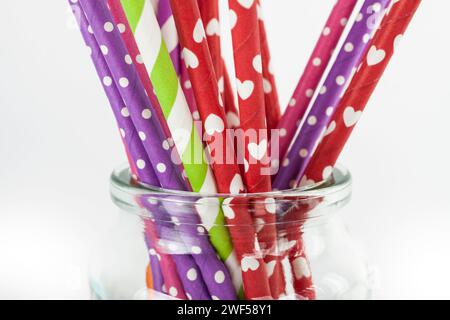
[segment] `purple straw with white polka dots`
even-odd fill
[[[123,117],[121,113],[124,104],[119,92],[115,84],[109,86],[104,86],[105,91],[112,107],[113,112],[116,118],[125,144],[132,159],[142,159],[147,162],[151,163],[135,129],[130,117]],[[111,74],[98,44],[93,34],[89,32],[90,28],[84,14],[79,6],[70,1],[79,21],[81,33],[88,47],[91,48],[91,55],[98,74],[102,80],[106,77],[111,78]],[[163,293],[164,284],[163,273],[172,272],[176,272],[176,270],[169,270],[161,271],[158,259],[156,255],[150,253],[150,260],[152,268],[152,274],[154,278],[154,289]],[[202,277],[198,277],[195,281],[189,281],[183,285],[192,292],[191,297],[194,299],[209,299],[209,294],[207,290],[200,290],[205,287]],[[147,184],[155,186],[159,186],[159,182],[152,168],[148,167],[143,169],[138,169],[139,180]],[[178,255],[174,261],[178,269],[183,270],[186,268],[189,270],[197,270],[197,266],[190,255]],[[183,286],[166,288],[167,292],[172,294],[176,292],[178,297],[184,296]],[[156,252],[155,248],[156,244],[147,239],[149,244],[150,252]],[[159,212],[152,205],[147,203],[146,208],[154,213]],[[178,276],[171,276],[172,280],[178,278]],[[159,258],[166,259],[164,255]],[[160,218],[163,213],[158,214]]]
[[[123,141],[132,160],[141,159],[147,163],[150,163],[146,152],[130,118],[122,116],[121,110],[123,109],[124,103],[122,98],[115,84],[111,82],[111,85],[103,85],[104,89],[110,103],[121,133]],[[103,54],[93,34],[89,32],[90,28],[84,13],[78,3],[70,0],[70,3],[80,26],[80,30],[86,44],[90,49],[93,62],[100,79],[112,79],[110,71],[103,56]],[[150,261],[152,268],[153,284],[156,291],[163,292],[164,284],[164,273],[176,272],[174,275],[169,275],[173,283],[177,283],[177,279],[176,270],[161,270],[157,256],[150,254]],[[151,167],[141,169],[137,167],[138,180],[147,184],[155,186],[159,186],[159,181]],[[179,256],[175,264],[182,267],[187,266],[191,268],[197,267],[191,256],[186,256]],[[183,286],[175,286],[166,289],[172,292],[177,291],[178,296],[184,296]],[[156,252],[155,247],[158,245],[147,239],[149,246],[150,252]],[[194,282],[192,289],[197,287],[202,285],[203,281],[200,277],[198,286]],[[209,294],[206,290],[202,295],[196,295],[200,299]],[[160,259],[167,259],[163,254]],[[152,210],[155,208],[151,207],[146,209]],[[200,290],[197,291],[202,294]]]
[[[157,229],[157,243],[153,246],[164,249],[162,254],[155,250],[150,252],[151,257],[158,257],[162,259],[165,256],[170,256],[175,264],[177,270],[163,270],[163,272],[178,272],[179,278],[185,290],[181,291],[177,286],[166,287],[160,292],[164,292],[174,297],[179,298],[184,296],[191,300],[210,300],[211,298],[202,276],[201,271],[195,261],[187,250],[175,252],[169,252],[174,246],[177,248],[184,247],[184,243],[174,225],[171,221],[170,217],[166,212],[165,208],[160,206],[159,201],[144,195],[140,200],[142,206],[145,207],[152,216],[145,224],[149,226],[155,225]],[[170,268],[170,264],[163,260],[160,261],[164,268]]]
[[[130,117],[123,116],[125,104],[116,86],[112,81],[111,73],[100,48],[93,34],[87,30],[91,30],[80,6],[72,0],[68,0],[72,7],[78,20],[81,33],[86,44],[90,51],[92,59],[98,75],[103,81],[103,87],[118,125],[123,141],[132,159],[141,159],[147,163],[151,163],[141,141],[139,139],[133,123]],[[152,185],[159,185],[158,179],[153,170],[148,170],[148,168],[139,168],[138,166],[137,171],[140,181]]]
[[[136,160],[137,167],[142,170],[147,166],[152,166],[162,187],[177,190],[188,190],[188,185],[179,172],[179,166],[172,161],[172,153],[176,154],[176,151],[165,143],[167,139],[164,128],[153,115],[157,113],[150,101],[141,82],[134,65],[126,63],[128,52],[114,23],[105,1],[101,0],[79,0],[84,11],[111,72],[112,78],[107,77],[103,79],[104,85],[110,86],[114,81],[125,104],[121,110],[122,117],[130,117],[135,127],[147,153],[150,157],[150,164],[141,159]]]
[[[378,27],[384,14],[391,0],[365,0],[361,10],[356,19],[339,53],[337,58],[324,83],[316,100],[310,110],[286,157],[282,163],[279,172],[274,180],[273,187],[279,190],[287,189],[298,184],[303,176],[307,166],[323,134],[326,134],[327,126],[345,90],[358,66],[368,46],[369,40]]]
[[[112,85],[112,79],[115,83],[126,105],[121,111],[122,116],[131,118],[148,155],[152,154],[150,161],[162,187],[174,190],[190,190],[187,182],[183,179],[178,165],[174,164],[172,160],[172,154],[176,153],[175,149],[167,148],[167,140],[164,134],[163,126],[150,115],[156,113],[147,96],[134,66],[126,63],[126,59],[129,55],[118,31],[113,23],[113,19],[109,11],[105,0],[79,0],[96,38],[100,46],[113,78],[103,80],[105,85]],[[191,252],[195,261],[201,270],[205,282],[211,295],[220,299],[236,299],[236,294],[228,271],[218,257],[206,237],[198,237],[196,226],[181,224],[180,229],[196,240],[197,245],[191,248]],[[148,164],[142,158],[135,163],[139,169],[144,169]],[[223,275],[218,282],[215,277],[218,272]],[[199,217],[195,216],[199,226],[201,223]]]

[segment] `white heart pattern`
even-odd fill
[[[244,169],[245,173],[248,173],[250,167],[249,166],[249,162],[245,159],[243,159],[244,163]]]
[[[252,64],[254,68],[257,72],[261,74],[263,70],[262,65],[262,59],[260,54],[259,54],[255,56],[252,62]]]
[[[197,57],[193,52],[186,48],[184,48],[182,52],[183,57],[185,61],[186,67],[189,68],[195,69],[196,68],[199,66],[199,61]]]
[[[386,52],[385,51],[381,49],[377,49],[376,46],[372,46],[369,51],[367,57],[367,62],[368,66],[373,66],[378,64],[382,62],[386,56]]]
[[[229,17],[230,27],[231,31],[236,25],[237,21],[237,15],[234,10],[229,10]]]
[[[299,257],[293,261],[293,267],[296,279],[300,279],[304,277],[308,278],[312,275],[311,274],[308,263],[305,258],[301,257]]]
[[[362,114],[362,111],[355,111],[355,109],[353,107],[349,106],[344,110],[343,117],[344,123],[347,128],[354,126],[359,120]]]
[[[244,257],[241,261],[241,267],[243,272],[248,272],[249,270],[254,271],[256,271],[259,267],[260,265],[258,260],[253,257]]]
[[[277,206],[276,202],[274,198],[269,198],[265,199],[265,205],[266,211],[272,214],[275,214],[277,211]]]
[[[235,217],[235,213],[231,206],[230,205],[234,198],[226,198],[222,203],[222,209],[225,217],[229,219],[234,219]]]
[[[260,5],[258,3],[257,5],[257,16],[259,20],[263,21],[264,19],[263,13]]]
[[[232,181],[230,185],[230,194],[240,194],[238,193],[245,191],[244,186],[242,178],[240,174],[236,174],[232,180]]]
[[[322,173],[323,180],[327,180],[333,173],[333,168],[332,166],[329,166],[325,167]]]
[[[244,7],[244,8],[249,9],[251,8],[254,2],[254,0],[238,0],[239,4]]]
[[[231,111],[229,111],[226,115],[228,124],[230,128],[235,128],[239,127],[240,124],[240,120],[237,114]]]
[[[220,36],[220,22],[215,18],[214,18],[210,20],[211,21],[207,24],[206,31],[206,32],[208,36],[212,36],[217,35],[215,36]]]
[[[210,230],[214,225],[216,220],[216,216],[211,214],[211,212],[219,212],[219,208],[220,204],[218,198],[201,198],[196,202],[195,206],[203,224],[207,230]]]
[[[262,229],[263,231],[264,227],[265,223],[263,219],[259,218],[256,218],[254,222],[255,226],[255,230],[258,234]]]
[[[272,260],[274,261],[271,261],[267,263],[266,264],[266,268],[267,276],[270,278],[273,274],[276,264],[276,260]]]
[[[327,128],[324,134],[324,136],[326,136],[332,133],[336,128],[336,122],[334,121],[332,121]]]
[[[205,128],[206,132],[208,135],[212,135],[216,132],[221,133],[223,132],[225,128],[223,120],[218,116],[214,114],[210,114],[207,118],[205,122]]]
[[[299,186],[301,187],[310,186],[314,184],[315,182],[314,180],[310,179],[305,175],[302,179],[301,178],[300,184]]]
[[[247,100],[252,94],[254,89],[254,85],[253,81],[249,80],[242,82],[238,79],[236,79],[237,83],[237,85],[238,93],[242,100]]]
[[[263,78],[263,85],[264,93],[267,94],[268,94],[272,92],[272,86],[270,82],[270,81],[265,78]]]
[[[222,94],[224,91],[224,77],[222,77],[218,80],[218,84],[219,90]]]
[[[398,34],[394,40],[393,47],[394,45],[394,51],[397,51],[402,39],[403,39],[403,35],[401,34],[399,34],[399,36]]]
[[[203,20],[199,19],[196,24],[193,33],[193,38],[196,43],[201,43],[206,36],[205,37],[205,32],[202,21]]]
[[[255,159],[259,161],[260,161],[263,159],[267,152],[267,140],[265,139],[258,144],[254,143],[249,143],[248,146],[248,150],[251,156]]]
[[[288,240],[283,238],[278,241],[278,248],[279,252],[286,252],[294,247],[297,243],[295,240],[288,241]]]

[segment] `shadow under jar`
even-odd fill
[[[120,208],[115,226],[104,231],[104,236],[94,245],[90,260],[89,276],[92,299],[219,299],[224,300],[245,299],[262,288],[269,287],[269,294],[256,297],[256,299],[370,299],[372,294],[372,278],[367,264],[345,226],[341,215],[351,196],[351,177],[347,169],[337,166],[331,176],[323,182],[297,189],[263,194],[226,195],[221,194],[213,195],[166,190],[135,184],[127,166],[122,166],[115,170],[111,177],[111,194],[113,202]],[[235,214],[248,214],[252,224],[240,225],[231,223]],[[268,214],[276,215],[276,223],[266,224],[264,217]],[[251,272],[260,272],[257,281],[248,281]],[[280,292],[273,295],[274,287]]]

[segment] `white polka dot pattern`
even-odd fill
[[[303,175],[314,151],[319,142],[323,132],[327,129],[332,113],[330,106],[334,108],[338,103],[347,82],[352,75],[354,69],[359,65],[367,45],[361,40],[364,34],[372,34],[377,28],[390,1],[388,0],[367,0],[360,11],[364,18],[360,22],[356,22],[352,27],[343,46],[340,51],[321,89],[317,98],[314,102],[307,117],[307,125],[302,127],[287,156],[290,161],[289,166],[281,168],[274,181],[274,187],[278,189],[289,188],[289,181],[293,180],[300,182]],[[349,125],[353,125],[357,115],[349,110],[348,117]],[[345,25],[348,20],[343,18],[340,24]],[[374,10],[379,7],[384,10]]]
[[[323,74],[330,60],[332,53],[338,42],[345,27],[340,23],[344,19],[348,19],[354,8],[357,0],[338,0],[335,5],[322,32],[318,42],[312,54],[302,77],[293,95],[292,99],[296,101],[295,105],[291,108],[287,108],[278,124],[277,128],[286,132],[280,139],[280,153],[281,160],[286,154],[289,146],[294,137],[298,127],[297,122],[302,120],[312,99]]]

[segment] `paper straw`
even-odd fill
[[[311,56],[286,110],[280,120],[277,127],[280,133],[279,148],[279,153],[280,159],[284,159],[288,149],[307,110],[307,109],[332,56],[332,53],[339,41],[349,18],[358,0],[338,0],[334,6]]]
[[[152,273],[150,264],[149,264],[146,269],[146,281],[147,289],[150,290],[154,289],[153,280],[153,275]]]
[[[317,98],[307,116],[304,123],[297,136],[274,181],[274,188],[280,190],[288,188],[299,183],[320,139],[328,124],[343,93],[352,76],[352,72],[355,72],[361,60],[371,36],[379,25],[381,19],[390,0],[365,0],[362,9],[355,22],[335,62],[322,87]]]
[[[129,117],[124,117],[121,112],[124,104],[116,85],[112,84],[103,86],[110,102],[114,113],[119,125],[121,134],[126,146],[127,152],[134,161],[130,162],[134,172],[142,182],[153,185],[158,185],[159,183],[156,176],[150,167],[142,169],[136,167],[137,159],[142,159],[144,162],[149,163],[148,157]],[[94,36],[89,31],[88,23],[78,4],[72,6],[76,9],[80,18],[80,29],[87,45],[91,48],[93,61],[98,73],[100,79],[112,79],[112,76],[104,58],[100,48]],[[161,291],[164,284],[169,288],[173,287],[177,289],[180,297],[184,297],[183,287],[179,285],[178,275],[174,269],[165,269],[163,272],[154,256],[149,256],[152,263],[155,289]],[[160,255],[162,264],[171,264],[171,257],[164,255]],[[152,242],[149,250],[155,250]],[[164,281],[163,277],[164,272]]]
[[[146,2],[143,7],[139,22],[133,23],[136,27],[137,40],[130,34],[122,33],[128,48],[134,48],[138,46],[143,49],[142,54],[143,64],[147,69],[155,88],[156,93],[161,102],[161,106],[172,134],[175,138],[175,144],[181,155],[186,174],[194,192],[213,194],[217,193],[214,176],[209,166],[206,162],[202,143],[177,77],[176,71],[170,61],[169,53],[162,37],[156,17],[150,2]],[[237,262],[232,248],[232,244],[226,226],[218,224],[225,219],[219,204],[208,207],[208,203],[199,203],[199,207],[207,207],[198,210],[203,223],[206,227],[214,247],[233,275],[233,281],[237,292],[241,285],[241,279]],[[118,1],[110,1],[110,6],[117,19],[127,19],[121,13],[123,11]],[[154,66],[148,65],[145,61],[152,61]],[[152,44],[147,39],[153,39]],[[126,20],[120,22],[126,24]],[[211,214],[215,211],[215,215]]]
[[[326,78],[325,82],[304,123],[286,158],[282,162],[280,170],[274,181],[274,188],[280,190],[295,186],[304,172],[307,161],[311,156],[334,111],[345,88],[345,84],[349,82],[352,75],[352,71],[356,69],[361,60],[371,35],[379,25],[380,18],[388,4],[388,0],[379,1],[373,0],[365,0],[361,10],[344,43],[334,64]],[[296,241],[296,251],[290,250],[290,261],[295,275],[303,275],[294,279],[294,286],[297,292],[312,283],[311,274],[304,276],[302,270],[307,268],[307,260],[304,255],[303,246],[301,242],[301,228],[299,225],[299,233],[291,232],[287,240]]]
[[[162,268],[158,259],[158,254],[155,248],[155,238],[151,234],[150,228],[155,228],[150,224],[152,223],[144,220],[145,228],[145,239],[147,247],[149,250],[150,268],[153,281],[152,282],[152,286],[148,289],[153,289],[161,293],[165,292],[166,286],[164,281],[164,277],[162,272]],[[177,288],[183,288],[180,282]],[[175,271],[175,276],[176,274],[178,280],[178,276]],[[183,292],[184,295],[184,289]]]
[[[208,137],[207,142],[211,149],[213,159],[227,161],[213,161],[212,167],[217,180],[218,192],[223,193],[237,194],[245,191],[242,178],[234,154],[233,141],[231,135],[226,129],[226,119],[213,65],[205,37],[205,32],[196,0],[171,0],[172,9],[183,49],[184,60],[188,68],[201,118],[203,122],[203,129]],[[239,207],[233,209],[232,205],[234,198],[224,199],[224,209],[228,224],[232,225],[230,232],[237,255],[241,265],[245,296],[249,299],[261,298],[270,296],[270,290],[268,284],[268,280],[263,259],[257,255],[258,251],[255,246],[255,238],[252,219],[248,212]],[[222,146],[213,145],[215,141],[220,141]],[[235,224],[243,227],[236,229]],[[243,238],[247,241],[237,241]],[[223,159],[226,155],[229,159]]]
[[[172,13],[169,0],[159,0],[157,7],[157,17],[161,30],[164,39],[176,72],[181,81],[183,91],[187,102],[195,120],[198,120],[198,112],[194,95],[192,91],[192,87],[189,79],[187,70],[183,62],[182,64],[180,53],[181,52],[178,35]]]
[[[227,121],[227,127],[230,129],[237,129],[240,127],[240,123],[239,112],[235,103],[236,99],[231,85],[231,81],[230,76],[224,62],[224,72],[223,76],[224,82],[224,99],[225,109]]]
[[[221,92],[225,109],[227,121],[227,127],[231,129],[238,128],[239,126],[239,113],[235,104],[235,96],[230,82],[230,78],[222,56],[221,39],[221,30],[222,28],[220,19],[219,0],[198,0],[198,3],[202,20],[206,30],[206,37],[220,91]]]
[[[266,173],[269,172],[267,130],[264,103],[264,99],[261,52],[260,46],[256,2],[249,7],[243,5],[237,0],[230,0],[230,10],[237,18],[234,26],[232,30],[234,57],[235,61],[241,126],[245,134],[253,130],[254,135],[245,140],[245,153],[237,157],[244,156],[246,163],[245,178],[248,191],[250,193],[266,192],[271,190],[270,176]]]
[[[167,138],[160,123],[150,116],[150,120],[147,114],[154,114],[153,109],[138,76],[134,68],[126,62],[128,53],[121,40],[119,32],[112,22],[113,21],[105,0],[98,1],[80,0],[81,5],[99,43],[102,43],[103,53],[112,73],[114,79],[127,106],[127,113],[131,118],[141,137],[145,142],[144,146],[148,154],[152,154],[151,163],[162,187],[175,190],[190,190],[187,184],[181,177],[178,165],[173,163],[171,155],[176,154],[176,150],[166,149]],[[198,237],[198,247],[192,249],[193,256],[202,273],[210,291],[220,291],[217,297],[227,297],[235,292],[232,286],[228,287],[228,280],[221,284],[214,282],[214,274],[219,271],[225,273],[225,278],[229,277],[228,272],[221,262],[217,259],[216,254],[208,242],[203,238]],[[196,227],[184,225],[184,231],[195,237],[196,233]],[[141,168],[147,164],[140,163]]]
[[[143,76],[148,77],[150,73],[159,100],[170,130],[175,137],[175,144],[182,159],[187,176],[194,192],[216,192],[214,178],[210,169],[204,160],[202,144],[195,127],[186,101],[178,81],[178,79],[165,44],[162,38],[157,20],[150,2],[146,1],[139,16],[139,21],[132,24],[136,26],[137,41],[144,50],[142,54],[142,65],[148,66],[143,62],[150,61],[154,64],[147,68],[148,73]],[[216,248],[222,256],[230,257],[229,264],[236,268],[235,260],[231,256],[232,252],[230,238],[226,238],[227,234],[225,227],[218,227],[210,222],[223,218],[223,214],[216,206],[217,214],[215,219],[211,219],[211,212],[197,211],[205,214],[201,216],[204,223],[206,220],[212,234],[211,239],[215,240]],[[222,289],[226,289],[221,293],[217,292],[217,286],[213,281],[209,281],[207,285],[214,296],[226,299],[234,296],[228,291],[231,283],[221,284]],[[116,17],[121,23],[126,24],[126,18],[118,1],[110,1],[112,10],[116,13]],[[122,33],[127,47],[138,51],[137,45],[132,34]],[[225,280],[229,281],[228,274]]]
[[[150,167],[144,168],[138,168],[135,164],[138,160],[142,159],[145,163],[149,163],[148,157],[130,118],[122,116],[122,111],[124,103],[120,94],[115,84],[107,82],[103,87],[107,96],[120,129],[121,135],[130,159],[130,166],[141,181],[148,184],[155,185],[159,184],[158,180],[154,172]],[[79,22],[81,32],[86,44],[91,49],[91,56],[100,79],[112,79],[112,76],[104,58],[101,50],[93,34],[89,32],[90,28],[86,18],[79,4],[69,1]],[[164,280],[162,279],[163,273],[154,257],[150,257],[153,269],[153,275],[156,290],[161,290],[164,283],[168,286],[177,288],[178,292],[183,296],[183,287],[179,286],[178,276],[172,268],[165,271]],[[161,255],[162,261],[171,260],[170,256]],[[149,249],[155,249],[152,245]],[[166,261],[170,264],[172,262]]]
[[[103,54],[112,74],[112,78],[103,79],[104,84],[109,86],[114,82],[117,86],[126,106],[122,106],[121,113],[123,117],[130,117],[139,135],[146,138],[143,144],[147,153],[152,155],[150,163],[145,163],[141,160],[137,165],[138,168],[144,168],[148,165],[152,165],[155,172],[161,185],[166,188],[177,189],[186,189],[187,185],[178,172],[178,167],[172,161],[171,156],[172,150],[164,150],[163,145],[167,139],[164,135],[164,130],[160,123],[151,116],[156,112],[150,102],[135,70],[133,65],[128,64],[126,60],[129,55],[121,40],[120,35],[115,25],[104,0],[99,1],[79,0],[96,38],[102,49]]]
[[[255,2],[249,7],[237,0],[230,0],[230,12],[234,12],[236,21],[232,31],[234,58],[236,70],[237,86],[239,101],[240,125],[245,135],[249,134],[247,138],[238,139],[238,143],[243,143],[245,168],[244,169],[247,188],[250,193],[259,193],[271,191],[271,183],[268,150],[268,137],[266,121],[262,59],[259,32],[260,28],[257,11],[257,3]],[[274,271],[269,278],[272,296],[276,299],[285,292],[285,285],[282,267],[278,258],[276,224],[276,216],[271,209],[267,210],[264,206],[259,206],[254,210],[259,210],[253,215],[264,221],[263,229],[258,232],[258,239],[261,246],[265,245],[267,252],[265,259],[266,264],[274,264]],[[270,203],[265,207],[270,208]]]
[[[174,229],[173,225],[168,221],[172,221],[170,215],[166,213],[164,209],[159,206],[158,201],[149,201],[148,197],[145,196],[138,200],[140,204],[150,212],[153,216],[152,218],[145,218],[145,224],[147,233],[153,240],[154,246],[149,251],[150,255],[157,258],[160,262],[161,269],[164,275],[171,272],[176,274],[176,279],[171,279],[172,285],[167,283],[162,291],[178,299],[201,300],[210,300],[211,298],[204,280],[200,269],[191,255],[185,250],[179,253],[168,252],[171,246],[165,245],[164,241],[173,240],[172,244],[176,244],[177,247],[182,246],[184,242]],[[163,259],[163,257],[169,257],[169,259]],[[182,284],[180,292],[180,281]],[[173,283],[174,280],[179,282]]]
[[[179,42],[178,35],[172,13],[169,0],[159,0],[157,7],[157,18],[159,26],[160,26],[162,35],[170,55],[175,70],[178,76],[181,74],[181,61],[180,54],[181,52]],[[138,25],[140,21],[136,21]]]
[[[185,299],[189,296],[192,299],[201,300],[210,299],[209,293],[198,268],[193,258],[189,254],[175,256],[162,253],[158,245],[158,236],[157,232],[161,230],[160,222],[155,226],[151,226],[152,221],[145,221],[147,231],[151,230],[151,233],[147,232],[146,236],[152,236],[150,243],[152,245],[149,250],[152,266],[158,268],[157,262],[160,260],[160,268],[165,281],[162,291],[180,299]],[[136,46],[130,49],[131,56],[135,58],[135,65],[152,105],[157,107],[155,108],[159,113],[158,119],[162,119],[161,124],[165,124],[164,117],[146,70],[142,63],[142,58]],[[156,215],[160,221],[167,220],[169,215],[161,208],[157,208],[154,204],[144,202],[143,206]],[[119,16],[118,23],[119,28],[122,34],[127,35],[131,34],[131,28],[122,11],[117,12]],[[177,271],[181,274],[186,274],[186,272],[196,272],[199,276],[193,280],[181,276],[182,286]],[[117,7],[121,8],[119,1],[110,1],[109,3],[111,8]],[[158,180],[146,183],[153,186],[160,186]],[[170,135],[170,132],[166,125],[165,131]],[[159,271],[155,269],[157,271],[155,276],[159,276]],[[149,229],[151,227],[156,228],[156,230]],[[184,292],[185,287],[189,292]],[[138,139],[138,134],[134,136]],[[152,170],[149,166],[147,170]],[[130,63],[129,59],[126,63]]]
[[[324,178],[328,177],[352,132],[377,85],[397,48],[399,41],[402,37],[421,2],[420,0],[402,0],[394,3],[388,15],[384,18],[380,28],[376,34],[370,45],[370,49],[364,58],[362,66],[353,79],[345,95],[339,105],[331,121],[326,135],[318,148],[316,153],[307,168],[305,176],[309,179],[316,181],[320,181]]]
[[[198,0],[198,4],[202,20],[205,27],[206,38],[214,67],[215,72],[217,77],[220,78],[222,73],[223,66],[222,61],[220,40],[221,28],[219,14],[219,4],[218,0]]]
[[[271,129],[276,129],[281,116],[281,112],[277,88],[275,78],[272,67],[270,50],[267,35],[263,14],[262,4],[260,0],[257,1],[258,11],[258,19],[260,39],[261,49],[263,81],[263,85],[265,100],[265,106],[267,127],[270,136]]]

